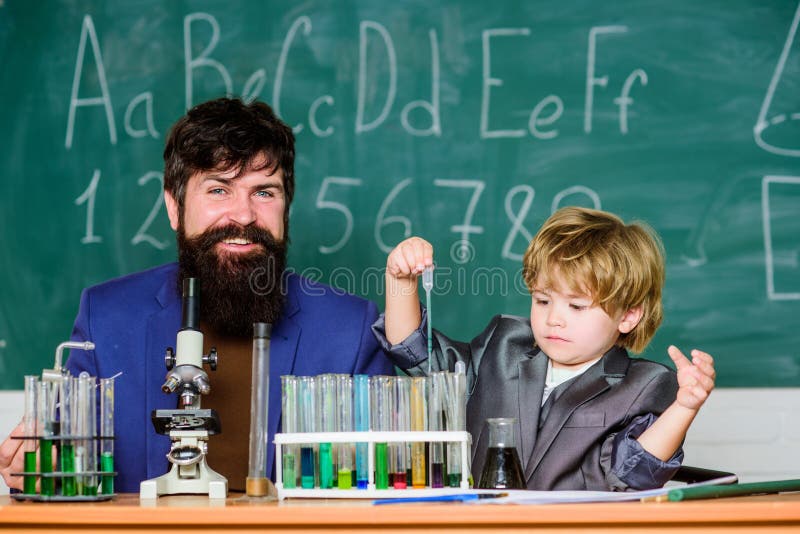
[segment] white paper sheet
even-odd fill
[[[667,494],[671,489],[695,487],[718,484],[729,484],[737,482],[737,476],[731,475],[692,484],[629,492],[583,491],[548,491],[508,490],[509,496],[492,499],[483,499],[469,502],[469,504],[479,505],[490,504],[549,504],[572,503],[607,502],[637,501],[642,499]]]

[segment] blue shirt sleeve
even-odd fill
[[[665,462],[646,451],[636,439],[656,421],[657,417],[653,414],[646,414],[637,417],[622,431],[614,435],[611,462],[611,478],[615,478],[623,485],[617,489],[631,489],[636,490],[651,489],[661,487],[672,478],[680,467],[684,456],[682,448],[679,448],[671,458]],[[618,483],[611,486],[619,486]]]
[[[379,345],[396,366],[405,371],[418,366],[427,360],[427,309],[422,305],[421,310],[422,318],[419,327],[414,331],[405,339],[399,343],[392,345],[386,337],[385,328],[385,314],[381,314],[372,326],[372,331]]]

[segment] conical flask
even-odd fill
[[[522,468],[517,450],[515,433],[516,425],[516,418],[488,418],[486,422],[489,434],[489,442],[485,462],[478,486],[479,488],[496,489],[525,489]]]

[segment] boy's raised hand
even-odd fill
[[[387,274],[395,278],[415,278],[420,275],[426,267],[433,265],[433,248],[430,243],[419,237],[410,237],[398,244],[390,253],[387,259]]]
[[[677,369],[677,377],[679,388],[676,399],[679,404],[687,409],[698,410],[708,397],[713,388],[716,375],[713,363],[713,358],[708,354],[696,349],[691,350],[691,362],[676,346],[669,346],[668,352]]]

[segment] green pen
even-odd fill
[[[682,488],[677,488],[669,491],[667,495],[667,501],[676,502],[688,500],[720,498],[785,492],[800,491],[800,479],[787,479],[789,480],[770,481],[739,484],[713,485]]]

